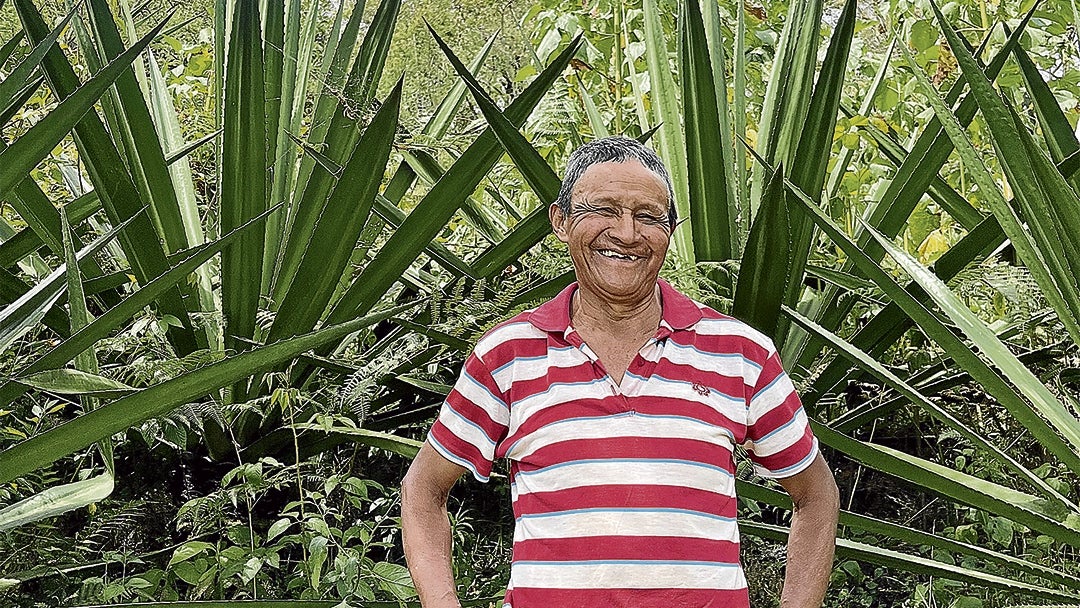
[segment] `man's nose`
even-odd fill
[[[638,225],[632,213],[623,211],[613,220],[613,224],[609,231],[612,236],[622,242],[632,242],[636,240],[638,235]]]

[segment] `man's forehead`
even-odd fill
[[[608,173],[616,172],[623,173],[630,173],[647,172],[655,176],[659,179],[659,175],[639,160],[635,158],[628,158],[624,160],[612,160],[597,162],[590,164],[582,171],[581,176],[583,178],[591,173],[601,172]]]
[[[580,191],[601,191],[607,196],[617,200],[619,191],[653,189],[666,196],[667,192],[666,183],[661,176],[635,159],[631,159],[623,162],[613,161],[594,164],[588,167],[574,185],[572,190],[575,194]]]

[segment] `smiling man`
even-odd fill
[[[402,520],[406,557],[424,608],[458,607],[446,503],[450,488],[466,472],[486,482],[495,458],[508,459],[515,521],[514,550],[504,608],[622,607],[633,608],[749,607],[746,582],[740,562],[734,470],[737,446],[742,446],[760,475],[777,479],[794,502],[782,608],[818,608],[822,603],[831,569],[838,509],[837,489],[793,387],[768,336],[686,297],[658,277],[676,221],[669,173],[656,155],[632,139],[617,137],[587,143],[572,153],[559,197],[548,210],[555,235],[569,248],[577,281],[552,300],[496,326],[479,340],[402,484]]]

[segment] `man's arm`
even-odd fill
[[[460,604],[457,597],[452,565],[452,540],[447,511],[447,500],[450,489],[467,469],[447,460],[426,442],[415,458],[402,482],[402,526],[404,549],[410,573],[424,608],[458,608]]]
[[[820,608],[824,598],[832,569],[839,505],[839,494],[831,471],[820,452],[809,467],[791,477],[777,479],[792,498],[794,507],[787,548],[787,562],[785,580],[781,598],[781,608]]]

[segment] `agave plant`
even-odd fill
[[[53,348],[24,364],[1,383],[0,400],[10,405],[30,390],[81,401],[74,417],[0,451],[0,479],[21,489],[26,475],[98,444],[105,472],[85,481],[53,487],[0,510],[0,529],[7,529],[103,500],[122,476],[112,462],[110,437],[188,404],[205,404],[200,436],[211,456],[228,460],[307,456],[347,440],[411,456],[419,443],[387,432],[428,416],[448,387],[409,374],[443,350],[464,350],[463,340],[425,327],[432,313],[416,305],[453,281],[482,284],[536,243],[536,222],[524,222],[508,235],[477,211],[470,195],[503,153],[499,140],[487,131],[446,169],[421,148],[409,149],[398,121],[402,85],[375,99],[401,0],[383,0],[360,42],[363,4],[348,15],[340,3],[323,64],[309,62],[316,23],[296,2],[250,2],[220,3],[214,17],[220,38],[221,80],[215,91],[220,129],[192,143],[180,138],[176,114],[149,46],[170,21],[166,18],[126,49],[117,23],[135,31],[134,10],[122,1],[118,17],[103,0],[75,9],[51,32],[31,0],[13,2],[24,31],[3,45],[2,64],[25,42],[30,48],[0,84],[4,121],[42,85],[61,101],[53,111],[0,151],[0,197],[8,198],[29,227],[0,246],[7,266],[59,258],[61,265],[33,286],[8,271],[2,325],[3,347],[43,324],[61,337]],[[295,387],[309,385],[318,374],[328,374],[331,385],[359,372],[357,367],[328,359],[376,324],[391,333],[379,343],[363,342],[373,358],[403,333],[419,331],[431,337],[433,347],[379,381],[389,386],[364,427],[311,425],[312,405],[285,414],[266,396],[265,372],[285,373]],[[177,357],[209,351],[211,363],[140,389],[100,375],[94,345],[124,327],[149,305],[168,325],[167,339]],[[50,200],[29,173],[67,134],[72,134],[93,192],[75,201]],[[204,225],[185,156],[204,144],[218,146],[216,220]],[[468,264],[435,239],[461,208],[496,243]],[[511,124],[520,127],[576,51],[572,46],[549,65],[505,112]],[[466,92],[464,83],[449,93],[422,133],[431,138],[445,133]],[[76,23],[83,60],[97,73],[83,83],[55,40]],[[84,247],[84,222],[97,217],[116,228]],[[119,243],[107,272],[90,257],[116,238]],[[397,204],[410,192],[420,201],[408,215]],[[8,586],[39,574],[4,573]],[[405,150],[396,169],[390,161],[396,141]],[[477,70],[491,48],[490,42],[470,64]],[[309,122],[302,115],[307,102],[316,108]],[[439,272],[418,270],[430,258]],[[221,253],[220,270],[207,263]]]
[[[1075,194],[1060,187],[1053,190],[1057,208],[1044,196],[1033,208],[1006,202],[998,185],[985,170],[976,170],[983,200],[989,200],[993,215],[987,218],[935,177],[954,146],[969,167],[983,166],[963,131],[978,105],[992,133],[1010,183],[1037,170],[1052,185],[1064,179],[1026,131],[1019,135],[1018,122],[991,88],[990,80],[1012,52],[1024,56],[1017,43],[1026,18],[985,70],[974,61],[969,48],[938,12],[938,20],[963,69],[963,78],[943,100],[917,66],[908,59],[938,117],[922,133],[910,153],[903,151],[897,173],[877,207],[863,219],[857,235],[850,235],[836,225],[818,202],[823,181],[785,178],[778,169],[773,177],[789,191],[787,214],[813,222],[848,257],[843,273],[869,279],[887,298],[888,305],[848,341],[837,336],[852,305],[837,298],[848,286],[807,293],[800,268],[791,268],[788,291],[779,312],[806,333],[775,329],[786,355],[806,369],[822,369],[817,361],[825,345],[838,356],[822,372],[805,379],[808,408],[818,416],[817,431],[824,444],[864,465],[903,480],[914,487],[1011,521],[1075,547],[1075,504],[1067,491],[1048,482],[940,404],[941,390],[965,379],[981,384],[1037,440],[1052,459],[1075,471],[1077,420],[1058,395],[1054,395],[943,283],[966,265],[981,260],[1007,236],[1034,277],[1055,272],[1033,253],[1049,243],[1032,244],[1017,215],[1033,226],[1045,217],[1050,230],[1075,203]],[[916,545],[935,547],[951,557],[971,556],[987,570],[982,572],[842,540],[837,550],[862,560],[1059,601],[1076,601],[1076,576],[1010,555],[845,512],[841,523],[850,532],[862,530]],[[1012,474],[1018,485],[1008,487],[956,471],[946,463],[935,462],[850,437],[890,412],[907,407],[918,407]],[[929,271],[892,243],[918,201],[932,187],[941,188],[952,205],[947,207],[971,232]],[[927,370],[918,370],[904,380],[873,360],[913,325],[936,343],[957,371],[943,373],[954,383],[926,382]],[[839,414],[821,408],[821,398],[864,373],[898,393],[888,410],[865,407]],[[766,290],[784,270],[775,268],[774,247],[783,248],[783,231],[769,231],[774,240],[764,247],[747,248],[740,273],[740,288],[746,280]],[[1063,305],[1078,284],[1058,271],[1059,281],[1038,280],[1064,327],[1075,324],[1075,311]],[[807,123],[830,130],[839,97],[835,97],[821,119],[812,100]],[[881,265],[885,251],[912,279],[912,284],[902,288]],[[795,260],[808,258],[808,225],[790,236]],[[799,157],[824,159],[831,142],[827,139],[805,148],[801,136]],[[1064,120],[1056,103],[1041,90],[1040,112]],[[1025,71],[1030,82],[1043,82],[1029,64]],[[1026,158],[1015,153],[1017,140],[1025,140]],[[971,96],[953,107],[967,82]],[[766,148],[759,160],[766,171],[771,168]],[[764,196],[759,221],[770,221]],[[1011,118],[1009,124],[993,116],[994,111]],[[1012,139],[1005,140],[1005,125],[1012,125]],[[1029,178],[1033,196],[1043,192]],[[812,99],[824,90],[819,78]],[[743,308],[754,320],[756,305]],[[758,326],[768,331],[772,326],[767,318]],[[820,75],[830,74],[828,57]],[[962,339],[947,324],[960,328]],[[734,309],[740,309],[737,290]]]
[[[652,112],[638,111],[640,132],[658,123],[657,150],[669,161],[680,213],[690,218],[673,239],[677,257],[694,262],[739,261],[730,311],[774,337],[800,383],[820,441],[845,459],[896,478],[918,492],[925,492],[1055,540],[1074,552],[1080,540],[1075,488],[1046,478],[1045,471],[1059,463],[1075,473],[1080,424],[1075,415],[1076,399],[1049,389],[1028,365],[1033,359],[1013,355],[1006,338],[975,316],[946,283],[968,265],[984,260],[1007,239],[1051,306],[1071,345],[1077,345],[1075,299],[1079,283],[1074,272],[1078,200],[1072,186],[1078,141],[1052,94],[1018,43],[1030,12],[984,68],[974,58],[974,52],[935,8],[937,20],[962,69],[962,77],[944,96],[910,58],[905,59],[936,114],[909,150],[871,126],[869,134],[898,167],[889,186],[851,233],[839,227],[822,200],[834,193],[853,156],[842,152],[830,170],[837,117],[850,106],[841,94],[855,22],[855,1],[846,2],[821,65],[816,66],[822,2],[792,3],[776,54],[760,120],[753,172],[745,167],[745,99],[736,94],[734,113],[728,103],[724,42],[715,3],[680,2],[676,69],[672,70],[658,4],[642,1],[649,83],[635,91],[635,99],[648,99]],[[1072,603],[1080,600],[1080,580],[1075,572],[905,524],[845,510],[837,554],[865,562],[1006,591],[1011,596]],[[921,412],[1005,471],[1011,483],[956,471],[954,464],[911,454],[868,441],[864,430],[903,410]],[[1017,457],[943,403],[944,391],[966,382],[979,384],[1037,443],[1044,460]],[[929,270],[893,243],[924,194],[933,197],[969,232]],[[476,81],[455,61],[485,116],[520,171],[541,198],[556,184],[552,171],[524,137],[504,119]],[[992,80],[1012,55],[1021,67],[1047,143],[1043,144],[993,88]],[[886,364],[887,349],[909,331],[919,331],[944,352],[942,363],[900,374]],[[963,130],[980,111],[1016,199],[1008,201]],[[973,172],[986,212],[947,185],[937,174],[954,149]],[[847,410],[827,406],[848,382],[866,379],[877,382],[886,398]],[[873,319],[849,336],[853,306],[869,288],[878,300]],[[781,492],[741,480],[740,494],[785,510],[791,506]],[[821,235],[844,253],[841,267],[810,265]],[[608,132],[598,109],[606,94],[594,100],[582,95],[581,117],[598,136]],[[745,82],[742,3],[737,3],[734,82]],[[777,540],[787,536],[783,527],[745,521],[742,532]],[[621,9],[615,9],[617,49],[632,38]],[[861,106],[864,115],[884,76],[888,55]],[[614,51],[617,71],[634,70],[634,61]],[[898,284],[885,255],[911,279],[908,285]],[[625,82],[625,72],[609,76],[604,82]],[[866,544],[868,536],[886,545]]]

